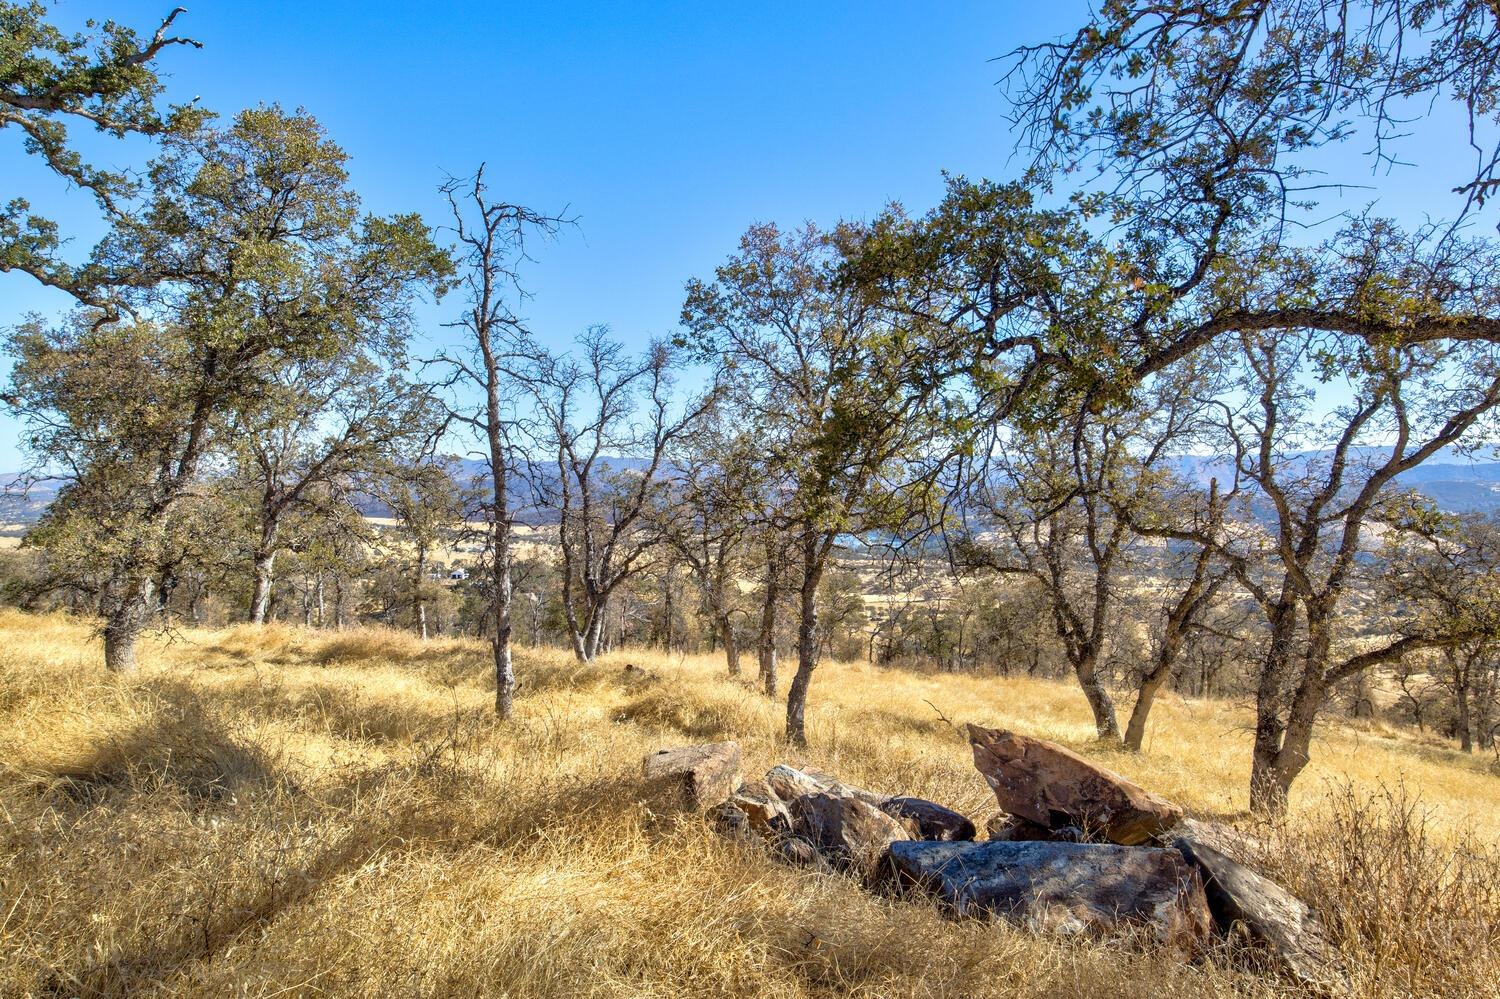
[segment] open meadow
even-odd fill
[[[1190,965],[1149,948],[1041,937],[866,893],[853,880],[784,866],[716,835],[702,819],[653,815],[640,802],[640,757],[661,746],[733,738],[742,742],[750,775],[781,761],[811,764],[872,789],[922,795],[983,819],[995,803],[949,719],[1010,727],[1075,747],[1201,815],[1244,821],[1250,711],[1230,703],[1165,700],[1141,756],[1095,749],[1089,713],[1074,687],[1036,681],[906,673],[844,663],[819,668],[805,753],[781,742],[782,705],[725,676],[720,658],[627,652],[581,667],[561,650],[517,650],[520,691],[513,722],[496,721],[486,645],[372,629],[335,633],[280,627],[188,631],[144,645],[136,675],[107,674],[88,622],[2,610],[0,630],[0,994],[21,996],[206,995],[263,996],[912,996],[1285,995],[1287,986],[1222,949]],[[1500,975],[1499,777],[1486,757],[1468,757],[1385,729],[1328,722],[1283,827],[1260,826],[1265,863],[1319,909],[1342,949],[1358,996],[1491,996]]]

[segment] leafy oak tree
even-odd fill
[[[739,251],[716,270],[713,282],[691,281],[683,312],[684,326],[705,355],[719,359],[731,404],[756,436],[774,509],[774,526],[787,538],[794,557],[798,605],[797,670],[788,693],[786,736],[793,744],[806,745],[806,701],[820,651],[819,586],[839,538],[862,531],[898,532],[924,516],[932,480],[923,461],[938,432],[936,382],[922,379],[934,358],[920,324],[890,321],[887,313],[842,276],[842,264],[865,232],[849,226],[825,233],[811,226],[789,232],[759,224],[742,236]]]
[[[9,399],[28,425],[31,450],[42,466],[61,469],[68,480],[64,510],[129,512],[97,545],[74,546],[105,573],[105,661],[112,670],[131,667],[135,638],[150,617],[165,544],[183,501],[199,489],[210,464],[224,455],[231,419],[267,396],[279,372],[299,363],[329,361],[376,330],[404,325],[417,294],[442,282],[452,267],[417,216],[362,217],[345,169],[346,157],[310,116],[264,107],[243,112],[226,127],[166,138],[164,154],[153,163],[143,205],[118,217],[92,259],[113,274],[125,275],[122,304],[151,322],[124,323],[95,312],[52,330],[34,326],[12,341],[17,360]],[[70,534],[61,520],[36,543],[57,546]],[[66,522],[87,532],[88,512]]]
[[[187,134],[200,125],[205,115],[190,104],[163,109],[158,103],[164,89],[157,64],[165,49],[180,45],[201,48],[201,42],[169,33],[183,8],[172,9],[148,38],[112,21],[89,22],[85,31],[68,34],[48,22],[45,4],[0,2],[0,131],[19,134],[25,153],[38,157],[55,176],[91,194],[107,217],[119,216],[138,189],[128,172],[92,166],[73,146],[69,125],[85,125],[109,136]],[[54,221],[33,212],[25,196],[6,194],[8,200],[0,208],[0,270],[26,273],[45,285],[62,289],[87,304],[101,305],[113,276],[95,260],[78,268],[67,263],[60,254],[65,240]]]

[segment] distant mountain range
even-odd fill
[[[1427,496],[1443,511],[1453,513],[1469,512],[1500,513],[1500,460],[1482,460],[1496,456],[1489,453],[1472,459],[1455,452],[1447,451],[1399,478],[1398,482]],[[57,493],[56,483],[36,482],[24,495],[20,490],[20,475],[0,472],[0,536],[24,533],[25,528],[39,519]],[[1206,485],[1213,477],[1227,483],[1233,470],[1226,462],[1207,457],[1183,456],[1176,459],[1177,472],[1185,478]],[[450,458],[452,473],[460,482],[487,480],[486,464],[475,459]],[[390,512],[374,497],[362,496],[355,503],[366,516],[385,516]],[[524,510],[519,520],[533,527],[556,519],[543,510]],[[606,460],[608,467],[621,470],[643,468],[645,463],[638,459],[614,457]],[[1307,452],[1296,457],[1315,462],[1320,452]],[[1368,448],[1365,453],[1376,454]]]
[[[1500,460],[1490,460],[1500,458],[1489,450],[1471,457],[1446,449],[1433,458],[1397,479],[1399,485],[1416,490],[1430,499],[1445,513],[1485,513],[1500,512]],[[1206,486],[1215,476],[1224,484],[1232,478],[1232,466],[1226,461],[1207,457],[1183,456],[1175,459],[1178,475]],[[1314,462],[1327,452],[1304,452],[1293,456],[1292,461]],[[1377,448],[1356,449],[1355,458],[1378,458],[1383,456]]]

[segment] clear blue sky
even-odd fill
[[[205,48],[169,50],[162,59],[172,100],[201,96],[204,105],[225,115],[261,101],[306,107],[351,155],[352,180],[372,212],[421,211],[434,223],[444,216],[434,188],[446,173],[465,174],[484,160],[497,195],[544,210],[571,207],[581,227],[541,250],[527,280],[535,295],[527,313],[544,339],[560,345],[589,324],[604,323],[630,343],[673,330],[686,278],[711,272],[750,222],[869,216],[893,199],[921,211],[940,195],[942,170],[1001,178],[1013,174],[996,58],[1014,46],[1078,27],[1086,13],[1084,3],[886,2],[707,4],[216,2],[196,0],[178,24]],[[26,160],[12,130],[0,134],[0,198],[22,193],[66,224],[81,255],[96,233],[87,199],[66,191]],[[105,16],[149,31],[174,1],[91,3],[59,2],[53,16],[65,27]],[[29,311],[58,314],[68,302],[19,274],[0,275],[0,325],[11,325]],[[138,163],[145,151],[138,143],[89,144],[99,162]],[[15,422],[0,414],[0,471],[19,467]],[[452,299],[430,315],[434,339],[444,336],[437,324],[460,304]],[[1381,185],[1400,199],[1412,175]]]

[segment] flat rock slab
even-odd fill
[[[1004,730],[988,729],[970,724],[967,728],[976,766],[990,785],[1002,810],[1054,830],[1069,826],[1080,827],[1088,836],[1124,845],[1144,844],[1181,821],[1183,813],[1179,807],[1145,790],[1122,777],[1057,744]]]
[[[934,841],[966,841],[976,839],[976,826],[967,816],[928,800],[914,797],[896,797],[885,800],[880,806],[881,810],[895,818],[908,828],[914,839]]]
[[[833,867],[868,877],[877,871],[888,847],[894,842],[908,838],[907,830],[898,821],[872,805],[853,797],[821,792],[796,797],[788,805],[793,833],[809,842]]]
[[[1209,938],[1212,922],[1199,874],[1177,850],[1052,842],[906,842],[893,842],[887,851],[899,883],[933,893],[961,916],[996,916],[1044,933],[1104,935],[1126,930],[1145,932],[1162,944],[1195,951]]]
[[[1203,881],[1210,912],[1221,931],[1229,935],[1241,927],[1252,940],[1266,949],[1278,965],[1299,981],[1335,991],[1346,985],[1337,951],[1309,907],[1284,888],[1217,849],[1227,838],[1213,827],[1195,823],[1172,843],[1198,871]]]
[[[661,749],[643,758],[643,772],[651,802],[659,807],[678,808],[694,811],[706,810],[728,800],[737,788],[741,773],[741,749],[735,741]]]

